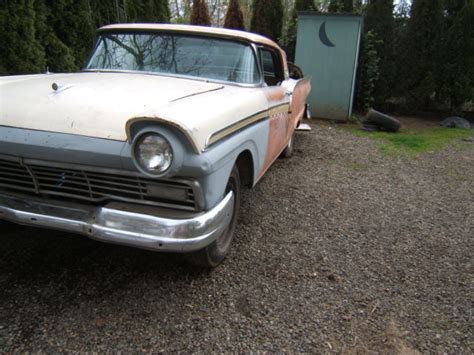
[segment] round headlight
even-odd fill
[[[142,169],[151,174],[160,174],[166,171],[171,166],[173,158],[173,152],[171,146],[167,140],[160,135],[151,133],[150,134],[146,134],[139,138],[135,146],[135,157]]]

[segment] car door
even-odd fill
[[[287,140],[289,125],[290,97],[287,91],[281,84],[285,80],[281,57],[277,51],[268,47],[260,47],[259,52],[260,62],[264,77],[265,85],[264,92],[268,102],[269,129],[269,133],[267,151],[264,166],[263,173],[278,156],[287,144]]]

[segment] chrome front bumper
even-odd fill
[[[12,195],[4,193],[0,193],[0,218],[20,224],[62,230],[85,235],[93,239],[104,242],[118,244],[155,251],[182,252],[192,252],[203,248],[212,243],[231,221],[234,205],[234,195],[230,191],[221,202],[211,210],[198,214],[186,213],[121,203],[111,203],[103,207],[94,207],[73,203],[35,199],[26,196]]]

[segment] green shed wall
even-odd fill
[[[302,68],[305,76],[311,77],[312,90],[308,100],[312,116],[329,119],[346,120],[351,116],[353,99],[362,24],[362,17],[354,15],[330,15],[315,13],[299,13],[298,22],[297,41],[295,63]]]

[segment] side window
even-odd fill
[[[275,86],[279,84],[283,79],[283,73],[279,59],[276,53],[272,50],[267,49],[263,47],[260,51],[260,56],[263,70],[264,78],[265,83],[269,86]]]

